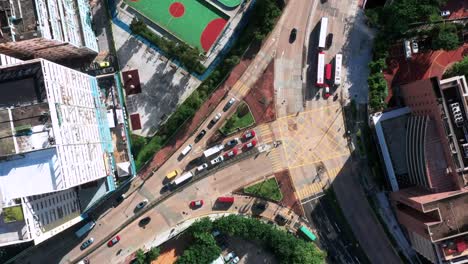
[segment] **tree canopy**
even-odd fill
[[[465,56],[462,60],[456,63],[444,73],[444,78],[456,76],[463,75],[466,77],[464,78],[468,78],[468,56]]]

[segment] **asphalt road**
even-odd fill
[[[309,223],[318,230],[320,247],[327,252],[327,263],[365,263],[356,258],[354,253],[347,248],[353,242],[348,241],[346,237],[342,236],[342,227],[333,219],[337,219],[323,195],[322,198],[311,200],[303,204],[304,210]]]

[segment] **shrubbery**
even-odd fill
[[[160,249],[158,247],[154,247],[149,250],[149,251],[145,253],[142,249],[138,249],[136,252],[134,261],[131,263],[136,264],[150,264],[159,257],[160,253]]]
[[[456,63],[444,73],[444,78],[463,75],[468,79],[468,56],[465,56],[462,60]]]
[[[233,67],[239,63],[240,59],[248,47],[255,38],[258,41],[262,40],[266,35],[274,26],[275,22],[281,13],[281,9],[276,0],[257,0],[254,7],[250,19],[245,28],[244,31],[236,41],[224,60],[210,75],[176,110],[170,117],[165,124],[162,125],[156,135],[149,139],[137,139],[137,143],[138,149],[134,147],[132,141],[132,152],[134,156],[137,169],[138,170],[149,160],[151,159],[158,150],[168,142],[168,141],[186,121],[190,119],[212,92],[222,83]],[[146,24],[134,24],[134,30],[142,32],[147,32]],[[141,144],[144,140],[145,144]]]

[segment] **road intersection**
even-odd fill
[[[332,14],[331,29],[336,32],[345,27],[346,12],[337,12],[339,6],[343,11],[350,5],[358,4],[351,1],[331,1],[324,7],[319,6],[319,1],[298,0],[288,3],[279,21],[246,71],[233,86],[228,94],[186,142],[159,168],[147,179],[136,178],[125,195],[126,199],[117,207],[108,209],[105,214],[98,216],[97,225],[87,237],[95,237],[96,242],[84,252],[79,249],[82,240],[75,238],[69,238],[62,244],[49,246],[47,254],[39,254],[42,245],[37,246],[37,252],[17,261],[36,263],[74,263],[89,253],[92,263],[123,263],[137,249],[146,245],[177,224],[202,214],[216,213],[212,204],[216,197],[228,194],[241,187],[288,168],[295,187],[297,197],[306,205],[318,197],[339,178],[347,177],[346,182],[354,180],[352,166],[344,166],[351,162],[351,155],[348,145],[342,110],[342,103],[345,99],[348,86],[342,86],[334,92],[340,95],[340,100],[325,99],[320,96],[321,91],[311,85],[308,78],[314,66],[308,63],[313,51],[310,47],[315,41],[310,28],[323,16]],[[135,206],[145,198],[152,202],[163,195],[163,181],[167,173],[175,169],[185,170],[190,162],[199,157],[208,144],[210,138],[228,116],[235,111],[242,98],[246,96],[273,59],[275,63],[275,89],[277,120],[267,124],[262,124],[255,128],[260,145],[268,147],[266,151],[218,170],[214,169],[209,176],[188,186],[182,191],[178,191],[170,198],[150,209],[120,231],[120,225],[136,214]],[[388,260],[397,259],[388,240],[382,242],[366,243],[366,251],[372,261],[382,259],[376,254],[381,254]],[[356,235],[360,243],[367,239],[373,241],[380,239],[386,235],[378,229],[367,236],[364,230],[356,229],[362,234]],[[123,238],[116,247],[107,248],[104,238],[117,231]],[[194,212],[188,209],[189,201],[196,199],[204,199],[208,204],[202,210]],[[329,56],[333,57],[346,40],[346,34],[337,36]],[[368,225],[378,225],[366,206],[361,212]],[[346,210],[355,210],[354,206],[358,206],[367,200],[360,194],[354,201],[355,205],[348,204]],[[287,41],[292,28],[298,28],[298,35],[295,43],[291,44]],[[186,156],[180,159],[180,150],[191,143],[195,148]],[[148,216],[153,220],[144,230],[137,224],[140,219]],[[208,130],[208,124],[216,113],[222,113],[221,120]],[[232,96],[238,100],[226,113],[222,109]],[[207,135],[195,144],[195,136],[203,129],[207,129]],[[351,183],[347,196],[361,187]],[[314,95],[304,102],[305,93]],[[277,147],[272,147],[273,142],[281,142]],[[308,68],[305,75],[303,69],[307,64]],[[310,214],[306,217],[312,222]]]

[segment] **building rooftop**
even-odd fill
[[[399,203],[397,206],[399,213],[403,213],[405,218],[405,222],[410,223],[409,219],[418,219],[418,222],[425,225],[426,231],[420,234],[430,237],[431,241],[436,242],[468,234],[468,210],[466,210],[468,203],[468,190],[464,190],[439,193],[431,193],[419,187],[412,187],[391,194],[392,198]]]
[[[58,180],[60,179],[60,166],[55,148],[50,148],[50,149],[26,153],[20,158],[10,160],[0,163],[0,191],[2,195],[2,204],[7,204],[10,200],[23,197],[56,191],[59,184]]]
[[[0,91],[2,95],[0,99],[0,157],[4,156],[17,154],[50,147],[54,144],[52,127],[49,115],[49,106],[46,100],[46,96],[40,62],[36,62],[31,64],[20,64],[14,67],[0,69]]]

